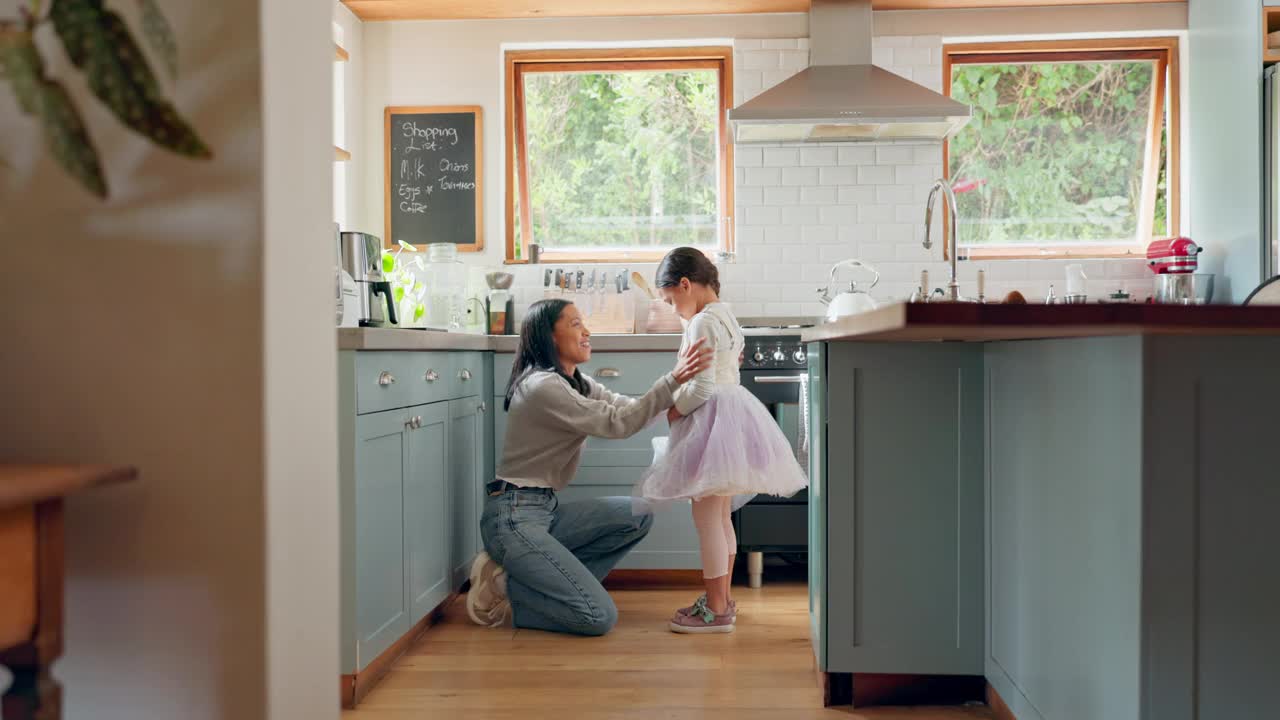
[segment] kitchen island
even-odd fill
[[[891,306],[808,330],[811,387],[811,614],[815,651],[832,703],[912,699],[917,689],[942,687],[963,695],[987,685],[1018,720],[1249,718],[1275,717],[1269,686],[1280,670],[1274,648],[1280,645],[1280,569],[1273,552],[1280,544],[1280,484],[1276,448],[1280,403],[1280,308],[1071,305],[1048,306],[928,304]]]

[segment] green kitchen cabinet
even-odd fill
[[[467,578],[471,562],[480,548],[479,533],[479,519],[482,507],[485,479],[486,458],[491,455],[486,444],[485,426],[488,422],[488,403],[478,395],[448,402],[450,467],[448,492],[450,525],[449,562],[453,588],[460,587]]]
[[[472,559],[480,547],[479,522],[485,479],[493,474],[493,430],[486,400],[493,394],[492,354],[477,352],[347,351],[339,352],[339,427],[341,554],[340,641],[342,673],[354,677],[461,587]]]
[[[869,343],[832,343],[810,354],[810,374],[816,376],[810,403],[814,423],[825,421],[825,432],[817,431],[811,495],[811,559],[814,627],[821,670],[831,673],[878,673],[936,675],[981,675],[983,671],[983,612],[984,368],[981,344],[885,344]]]
[[[393,410],[365,415],[355,419],[355,478],[354,495],[358,500],[354,507],[354,570],[355,644],[351,649],[361,668],[409,630],[411,623],[405,574],[404,519],[402,501],[409,442],[405,411]]]
[[[452,430],[449,414],[450,402],[439,402],[433,404],[409,408],[403,493],[403,513],[406,591],[411,623],[416,623],[447,598],[453,588],[450,571],[450,551],[451,525],[458,520],[450,510],[448,501],[451,480]]]

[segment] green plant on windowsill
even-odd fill
[[[381,259],[383,275],[392,283],[392,292],[401,326],[410,326],[420,321],[425,314],[425,304],[423,300],[426,292],[425,284],[420,282],[407,262],[402,263],[399,258],[404,251],[417,253],[417,247],[403,241],[398,241],[399,248],[393,253],[384,250]],[[412,258],[413,264],[420,270],[425,270],[425,264],[420,254],[415,254]],[[412,316],[411,320],[403,320]]]
[[[99,156],[77,106],[61,82],[47,75],[44,58],[35,44],[35,32],[49,23],[72,64],[83,73],[91,91],[123,124],[159,146],[189,158],[210,159],[212,152],[166,98],[145,56],[121,17],[98,0],[49,0],[47,15],[44,0],[26,0],[17,20],[0,20],[0,80],[7,82],[23,113],[34,118],[42,127],[45,145],[60,165],[86,189],[102,199],[110,193]],[[173,31],[154,0],[135,0],[140,4],[144,37],[172,78],[177,76],[177,50]]]

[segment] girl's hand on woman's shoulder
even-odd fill
[[[692,343],[679,355],[677,363],[673,371],[674,378],[680,384],[684,384],[711,365],[714,355],[714,349],[705,346],[705,338],[699,338]]]

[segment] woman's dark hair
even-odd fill
[[[546,299],[534,303],[530,306],[521,326],[520,338],[505,396],[504,409],[508,410],[516,390],[529,374],[539,371],[553,371],[568,381],[571,386],[585,397],[589,394],[589,385],[576,368],[572,377],[567,375],[560,363],[554,340],[554,329],[565,308],[573,303],[562,299]]]
[[[668,252],[662,260],[655,275],[655,283],[658,288],[678,286],[682,278],[687,278],[690,282],[704,285],[709,287],[719,295],[720,289],[717,268],[702,251],[689,247],[679,247]]]

